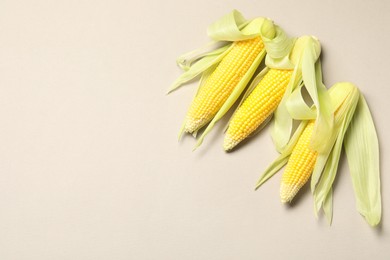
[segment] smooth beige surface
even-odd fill
[[[176,0],[158,1],[14,1],[0,1],[0,260],[93,259],[318,259],[390,259],[390,166],[389,159],[390,131],[389,114],[390,2],[385,0],[369,1],[248,1],[180,1]],[[221,148],[223,123],[219,124],[198,151],[191,152],[195,140],[188,136],[178,143],[176,138],[184,115],[195,91],[195,84],[189,85],[168,96],[164,93],[180,72],[174,63],[177,56],[207,42],[206,28],[212,22],[235,7],[247,17],[264,16],[272,18],[291,35],[314,34],[323,44],[324,82],[329,86],[338,81],[352,81],[359,86],[369,102],[380,138],[382,179],[383,225],[373,230],[357,212],[347,163],[343,155],[335,186],[333,226],[329,227],[323,217],[314,218],[310,191],[305,188],[292,207],[279,203],[280,173],[255,193],[252,189],[260,173],[276,156],[269,134],[269,127],[234,153],[225,154]]]

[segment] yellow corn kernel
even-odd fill
[[[200,89],[192,103],[186,116],[184,128],[184,132],[191,133],[195,132],[212,120],[212,119],[228,98],[236,86],[244,76],[251,66],[255,59],[265,47],[260,36],[252,39],[235,42],[231,50],[222,60],[215,70],[209,77],[205,83]]]
[[[242,104],[232,118],[229,124],[229,127],[224,139],[224,148],[226,151],[230,150],[256,130],[275,110],[279,104],[283,96],[292,75],[293,70],[288,70],[270,69],[264,77]]]
[[[280,191],[280,195],[282,203],[289,202],[292,200],[299,190],[308,180],[313,172],[316,161],[318,154],[317,152],[310,149],[310,142],[314,126],[314,121],[310,121],[303,131],[296,144],[292,152],[282,177],[282,181]]]

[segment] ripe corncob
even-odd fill
[[[215,115],[233,91],[234,89],[249,69],[256,58],[264,48],[263,40],[259,37],[242,41],[234,42],[231,50],[223,59],[200,89],[192,103],[186,116],[183,130],[188,133],[193,133],[197,131],[213,119]]]
[[[311,176],[315,167],[319,153],[311,148],[312,135],[315,127],[315,120],[311,120],[307,124],[294,147],[288,160],[285,172],[283,173],[280,190],[280,196],[283,203],[291,201],[300,189],[308,180]],[[354,111],[359,95],[359,90],[351,84],[337,84],[328,91],[333,102],[340,97],[344,98],[344,101],[336,106],[334,111],[335,129],[339,129],[346,115],[350,110]],[[330,143],[334,143],[334,138],[337,136],[335,135],[329,139]],[[329,148],[330,150],[333,146],[332,144]]]
[[[239,108],[232,118],[224,140],[224,148],[226,151],[230,150],[256,130],[275,110],[281,101],[291,77],[293,70],[288,70],[270,69],[264,77]]]
[[[281,186],[280,189],[280,196],[283,203],[291,201],[297,193],[302,186],[307,182],[311,175],[313,171],[316,161],[318,153],[310,148],[310,142],[312,135],[314,127],[314,121],[310,121],[304,129],[295,146],[288,161],[285,172],[283,173]]]

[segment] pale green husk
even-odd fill
[[[370,111],[363,95],[360,95],[359,101],[353,118],[344,140],[345,149],[347,157],[355,193],[357,210],[363,215],[368,223],[372,226],[376,226],[381,221],[381,197],[380,184],[379,149],[378,139]]]
[[[379,171],[379,147],[375,127],[368,106],[363,96],[353,84],[349,83],[339,83],[334,90],[339,92],[333,95],[339,99],[333,105],[336,109],[337,103],[342,103],[338,108],[339,110],[336,115],[335,122],[337,133],[336,141],[334,146],[329,153],[324,153],[319,156],[312,178],[312,188],[314,199],[314,203],[316,212],[322,207],[326,216],[331,219],[332,213],[332,207],[327,205],[336,173],[343,142],[348,160],[357,203],[357,209],[371,226],[375,226],[380,222],[381,216],[380,172]],[[345,100],[341,99],[345,95]]]
[[[333,146],[319,154],[312,177],[311,186],[314,198],[314,206],[316,214],[322,206],[328,220],[332,220],[332,186],[336,175],[342,147],[344,142],[344,144],[350,168],[357,204],[357,209],[371,226],[375,226],[380,222],[381,216],[381,203],[380,184],[379,161],[379,150],[378,141],[374,124],[368,107],[363,96],[353,84],[346,82],[335,84],[329,91],[332,98],[332,105],[334,111],[338,110],[335,117],[335,126],[329,141]]]
[[[276,32],[276,36],[274,39],[270,39],[264,36],[263,35],[263,40],[265,47],[267,51],[267,55],[265,61],[265,63],[268,68],[279,69],[294,69],[295,65],[290,59],[290,54],[293,48],[294,44],[294,38],[289,37],[279,26],[275,26]]]
[[[301,120],[316,119],[315,127],[312,139],[312,148],[316,150],[324,149],[321,142],[319,143],[314,140],[322,140],[327,139],[331,128],[333,127],[333,117],[330,104],[330,99],[325,87],[322,82],[322,78],[321,67],[319,59],[321,48],[319,40],[312,36],[303,36],[298,39],[295,44],[293,53],[297,53],[297,57],[291,57],[298,65],[294,71],[293,75],[282,100],[275,113],[274,118],[275,118],[271,134],[276,148],[279,152],[283,151],[289,140],[292,133],[293,119]],[[301,87],[304,85],[308,92],[310,97],[314,104],[314,108],[308,105],[301,96]]]
[[[177,59],[177,64],[186,71],[180,75],[174,82],[169,89],[167,93],[170,93],[178,88],[185,83],[191,80],[200,75],[208,69],[213,66],[219,63],[226,55],[230,51],[232,43],[227,45],[206,53],[198,54],[197,53],[195,58],[193,53],[197,51],[197,50],[181,56]]]
[[[333,216],[333,190],[331,189],[328,193],[328,194],[325,199],[323,206],[323,210],[326,217],[329,225],[331,225]]]
[[[252,21],[250,20],[246,20],[240,12],[236,10],[232,11],[219,19],[208,27],[207,32],[210,38],[216,41],[237,41],[249,39],[259,36],[259,31],[251,31],[243,32],[242,29]]]
[[[246,20],[238,10],[233,10],[232,12],[224,16],[209,26],[207,31],[209,36],[213,41],[199,48],[182,55],[176,60],[177,63],[184,71],[174,82],[169,89],[168,92],[169,93],[175,90],[185,83],[195,78],[214,65],[218,64],[231,49],[231,42],[249,39],[262,35],[267,36],[272,39],[275,33],[272,21],[265,18],[258,18],[251,20]]]
[[[332,209],[325,206],[327,200],[330,192],[332,192],[332,186],[336,175],[342,147],[345,134],[354,115],[356,106],[360,95],[358,89],[353,84],[346,82],[335,84],[329,91],[332,98],[333,113],[335,112],[335,123],[329,139],[327,140],[328,144],[326,150],[320,151],[313,172],[311,182],[311,187],[314,199],[314,207],[316,214],[323,206],[324,212],[328,219],[332,217]]]

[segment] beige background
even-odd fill
[[[369,1],[310,1],[205,1],[105,1],[101,0],[87,1],[3,1],[0,6],[0,260],[36,259],[343,259],[390,259],[390,189],[389,164],[390,126],[388,118],[390,38],[390,2],[385,0]],[[201,149],[191,152],[195,140],[189,137],[178,143],[176,137],[187,108],[195,90],[195,83],[167,96],[166,89],[181,72],[175,65],[175,57],[207,42],[206,27],[217,18],[234,9],[239,9],[248,18],[259,16],[271,17],[291,35],[313,34],[320,38],[323,48],[324,79],[327,86],[346,80],[355,82],[366,96],[372,110],[381,144],[383,223],[378,229],[371,229],[356,211],[353,191],[346,161],[342,159],[334,193],[334,222],[330,228],[323,217],[316,219],[313,214],[312,201],[308,188],[303,190],[293,206],[280,205],[279,198],[280,173],[255,193],[252,189],[260,173],[276,156],[269,134],[269,127],[234,153],[226,154],[221,149],[223,122],[209,135]]]

